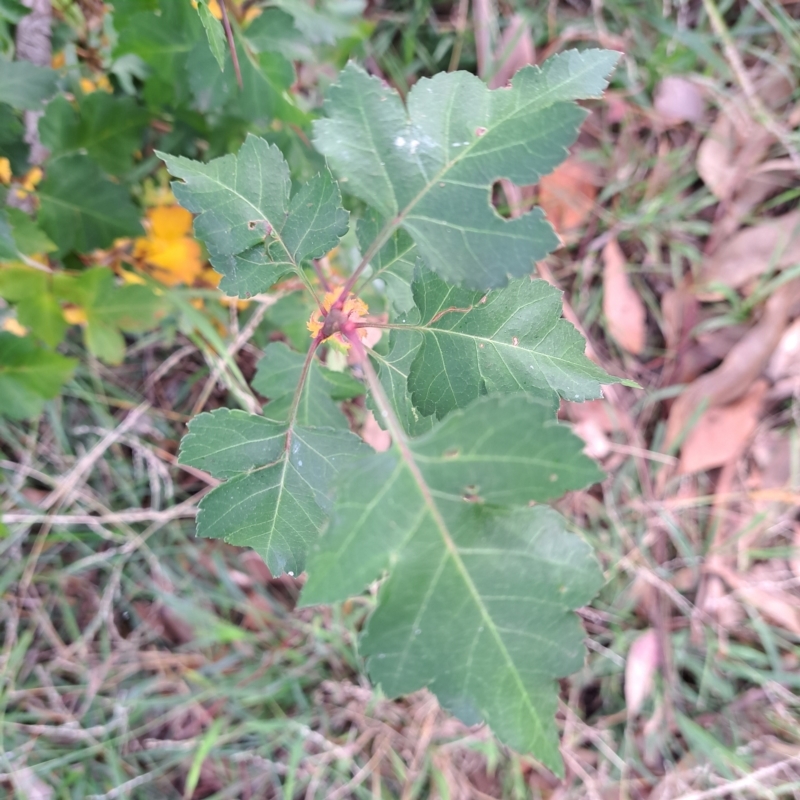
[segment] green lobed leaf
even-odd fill
[[[250,22],[243,34],[248,44],[257,52],[277,52],[292,60],[310,60],[313,56],[313,52],[300,32],[295,26],[293,16],[277,8],[264,8],[258,16]]]
[[[235,113],[242,118],[267,127],[275,117],[296,124],[306,124],[307,118],[296,106],[286,90],[294,83],[295,75],[292,63],[279,53],[271,52],[254,53],[237,35],[237,52],[242,76],[243,88],[240,95],[236,94]]]
[[[122,332],[134,333],[144,331],[154,327],[163,305],[162,301],[149,286],[141,285],[119,285],[112,270],[96,266],[76,276],[58,272],[53,278],[54,290],[57,296],[82,308],[86,314],[84,336],[87,347],[95,356],[110,364],[120,364],[124,358],[126,346]]]
[[[493,182],[505,177],[517,184],[532,184],[564,160],[586,112],[573,101],[600,95],[620,54],[604,50],[568,51],[549,59],[542,67],[528,66],[516,73],[508,89],[489,90],[477,77],[465,72],[444,73],[418,81],[408,94],[406,108],[396,91],[351,62],[342,72],[325,101],[328,118],[314,122],[314,142],[350,191],[390,222],[387,232],[400,225],[411,235],[425,264],[447,281],[481,289],[503,286],[512,278],[530,274],[534,262],[555,248],[559,242],[540,209],[511,220],[503,220],[490,205]]]
[[[523,752],[530,752],[555,771],[560,771],[557,732],[553,721],[557,699],[556,679],[579,669],[583,660],[583,630],[571,610],[589,601],[603,580],[587,544],[565,532],[563,520],[549,508],[529,506],[598,480],[602,474],[582,452],[583,442],[554,420],[549,408],[520,395],[503,398],[484,398],[449,416],[424,437],[395,441],[390,450],[358,461],[337,483],[332,523],[310,555],[303,604],[334,602],[360,592],[387,569],[390,573],[360,644],[370,675],[391,697],[428,686],[444,706],[470,724],[485,720],[503,741]]]
[[[22,110],[39,110],[44,102],[54,95],[57,89],[57,73],[48,67],[37,66],[28,61],[17,61],[13,62],[0,58],[0,103],[6,103],[14,108]]]
[[[133,160],[132,155],[141,145],[143,132],[150,116],[130,97],[117,98],[105,92],[99,91],[81,97],[76,108],[62,95],[51,101],[39,123],[39,130],[42,141],[48,148],[53,158],[66,154],[86,151],[105,171],[118,176],[130,170]]]
[[[440,418],[455,408],[463,408],[480,395],[526,392],[548,401],[555,410],[561,397],[574,402],[601,397],[601,383],[619,383],[620,379],[610,376],[585,356],[585,340],[573,326],[561,317],[562,306],[561,293],[545,281],[526,278],[512,282],[507,287],[483,293],[447,285],[432,272],[425,270],[419,272],[413,286],[414,298],[420,313],[418,322],[401,323],[418,333],[421,344],[409,372],[408,384],[414,406],[424,415],[436,414]]]
[[[33,419],[41,413],[45,401],[57,396],[63,384],[71,377],[77,362],[39,346],[29,337],[18,337],[8,332],[0,332],[0,415],[16,419]]]
[[[224,71],[225,65],[226,43],[224,30],[221,22],[214,17],[204,0],[198,0],[197,7],[197,11],[200,19],[205,29],[210,50],[218,64],[221,71]]]
[[[21,210],[13,207],[8,207],[0,214],[1,218],[4,213],[11,228],[14,245],[20,254],[28,255],[46,253],[56,251],[57,247],[46,235],[34,220]]]
[[[0,209],[0,259],[7,260],[13,260],[18,258],[18,247],[14,236],[14,232],[9,219],[6,209]]]
[[[338,186],[327,171],[317,176],[300,188],[290,202],[290,180],[288,167],[279,149],[257,136],[249,135],[237,155],[227,155],[205,164],[188,159],[159,153],[171,174],[183,181],[173,182],[174,193],[181,205],[196,214],[195,232],[208,248],[212,265],[224,276],[219,288],[228,293],[248,296],[266,290],[288,272],[298,272],[303,261],[323,255],[335,246],[347,229],[348,214],[342,207]]]
[[[12,173],[19,175],[24,174],[29,167],[28,160],[29,146],[24,140],[24,128],[20,113],[14,111],[8,104],[0,102],[0,149],[4,157],[8,158],[12,169]]]
[[[61,342],[68,327],[59,302],[53,293],[49,274],[37,269],[23,266],[10,266],[0,270],[0,297],[15,304],[19,323],[30,330],[38,338],[53,348]]]
[[[204,114],[220,112],[239,92],[231,62],[227,70],[221,71],[207,44],[202,41],[198,41],[187,57],[186,69],[188,82],[194,99],[194,108]],[[230,62],[230,55],[226,52],[224,58],[226,63]]]
[[[48,164],[46,177],[37,190],[40,203],[39,222],[46,233],[57,245],[61,254],[74,250],[83,253],[111,245],[116,238],[143,234],[138,211],[131,201],[129,193],[125,188],[108,180],[94,161],[87,156],[75,154],[55,159]]]
[[[270,126],[276,118],[294,124],[305,125],[309,121],[306,113],[300,110],[291,93],[287,91],[295,81],[295,72],[291,61],[278,52],[254,50],[237,28],[233,33],[242,81],[241,90],[238,85],[229,50],[226,45],[222,56],[225,67],[223,72],[205,42],[200,41],[190,50],[186,62],[187,78],[197,109],[205,113],[218,112],[264,127]]]
[[[370,450],[356,435],[344,430],[292,426],[290,448],[286,450],[287,424],[235,410],[219,409],[193,418],[181,445],[180,462],[204,470],[226,481],[202,499],[197,516],[197,532],[199,536],[223,539],[232,544],[251,547],[262,556],[273,574],[288,572],[298,574],[304,570],[308,548],[318,537],[330,506],[329,492],[331,483],[338,471]]]
[[[190,2],[165,2],[158,7],[137,12],[135,7],[128,9],[122,18],[115,10],[114,21],[119,38],[113,54],[116,59],[129,53],[138,56],[151,69],[145,84],[145,96],[157,104],[179,104],[187,99],[189,94],[186,78],[187,56],[204,35],[202,25]],[[140,4],[144,7],[150,4]]]
[[[364,386],[347,374],[330,370],[321,366],[315,358],[311,363],[297,411],[297,424],[323,426],[348,429],[348,420],[337,403],[347,399],[351,399],[364,393]],[[271,399],[264,410],[265,416],[274,420],[286,420],[299,382],[305,358],[304,354],[292,350],[283,342],[273,342],[265,348],[264,355],[258,364],[251,386],[262,395]]]
[[[297,28],[308,41],[317,44],[333,44],[337,39],[352,35],[355,22],[361,18],[366,6],[365,0],[321,0],[317,2],[309,2],[305,0],[273,0],[274,5],[291,15]]]

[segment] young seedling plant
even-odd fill
[[[583,631],[574,609],[590,601],[603,579],[591,549],[546,502],[602,479],[601,471],[582,451],[582,442],[556,419],[559,400],[579,401],[601,397],[601,383],[618,382],[584,356],[585,340],[561,315],[561,293],[531,276],[535,264],[559,243],[540,209],[504,220],[491,205],[492,186],[500,179],[532,185],[563,161],[586,113],[575,101],[600,97],[619,54],[602,50],[568,51],[517,73],[508,88],[492,90],[468,72],[445,73],[417,82],[405,98],[352,63],[341,72],[314,127],[314,143],[330,167],[291,194],[290,170],[277,147],[251,135],[238,152],[204,163],[160,153],[173,177],[177,201],[195,214],[195,234],[204,242],[225,293],[245,297],[264,292],[291,273],[317,298],[318,310],[309,322],[310,343],[305,356],[278,342],[268,345],[252,385],[270,400],[260,416],[225,408],[195,417],[181,446],[181,460],[224,481],[202,500],[197,518],[197,534],[256,549],[273,573],[308,574],[300,601],[305,606],[342,601],[381,579],[377,602],[358,644],[370,677],[391,697],[428,687],[444,707],[469,724],[485,721],[502,741],[562,773],[555,719],[558,679],[579,669],[583,661]],[[335,248],[349,227],[341,192],[362,200],[367,209],[356,226],[363,257],[348,279],[322,296],[311,263]],[[377,453],[352,431],[337,402],[366,392],[368,404],[392,438],[388,451]],[[376,327],[360,294],[376,278],[383,279],[390,308],[387,349],[370,349],[362,338],[365,326]],[[327,369],[318,356],[330,346],[348,349],[353,375]]]

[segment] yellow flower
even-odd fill
[[[85,309],[75,306],[70,306],[63,309],[63,315],[68,324],[73,325],[79,325],[87,323],[87,315]]]
[[[212,15],[218,20],[222,20],[222,13],[219,4],[218,0],[208,0],[207,6]],[[196,0],[191,0],[192,6],[196,9],[198,4]]]
[[[0,183],[7,185],[10,183],[12,174],[9,158],[0,157]]]
[[[368,308],[364,301],[354,295],[348,295],[342,306],[342,319],[339,324],[339,329],[327,337],[322,341],[327,341],[331,344],[345,350],[349,349],[349,343],[342,334],[342,330],[347,326],[352,326],[350,330],[357,330],[359,336],[363,338],[365,334],[365,330],[355,328],[354,324],[362,321],[364,316],[368,313]],[[322,308],[313,313],[307,324],[307,328],[314,339],[322,332],[327,317],[341,293],[340,288],[326,293],[323,299]]]
[[[25,199],[34,190],[36,186],[41,180],[43,176],[43,170],[39,167],[32,167],[22,179],[19,184],[15,184],[14,189],[16,196],[21,199]]]
[[[2,330],[11,333],[16,336],[23,337],[27,334],[27,329],[20,324],[16,318],[8,317],[2,322]]]
[[[200,244],[191,237],[192,217],[191,213],[176,205],[152,208],[147,213],[148,236],[136,239],[132,256],[144,264],[156,279],[168,286],[184,283],[190,285],[202,274],[203,268]]]

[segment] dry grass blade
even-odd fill
[[[610,239],[603,250],[604,271],[603,276],[603,308],[609,332],[613,338],[624,350],[635,355],[642,353],[646,342],[646,311],[640,295],[632,286],[627,274],[625,257],[616,239]]]
[[[740,231],[721,246],[704,263],[700,277],[703,287],[700,300],[719,300],[724,296],[713,289],[713,284],[722,284],[734,289],[741,289],[759,277],[800,263],[800,212],[793,212],[769,219]]]

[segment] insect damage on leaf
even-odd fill
[[[481,80],[466,72],[443,73],[419,80],[409,92],[405,107],[398,93],[354,64],[348,65],[329,92],[325,106],[328,118],[316,121],[314,142],[350,191],[386,219],[382,235],[384,242],[399,225],[410,235],[427,267],[449,282],[480,289],[503,286],[512,278],[530,274],[534,262],[555,248],[559,241],[539,208],[512,220],[504,220],[490,206],[490,192],[495,181],[504,177],[519,185],[532,184],[564,160],[586,113],[574,101],[600,96],[620,54],[605,50],[569,51],[549,59],[542,67],[529,66],[516,73],[508,89],[489,90]]]
[[[326,170],[302,186],[290,200],[291,183],[288,165],[277,147],[251,133],[237,155],[227,155],[204,164],[185,158],[159,154],[172,175],[180,179],[173,184],[174,196],[183,206],[197,215],[194,224],[196,236],[207,246],[212,266],[224,276],[219,287],[227,293],[246,297],[265,291],[287,273],[299,273],[304,261],[321,256],[337,245],[348,226],[348,214],[341,206],[341,198],[338,186]]]

